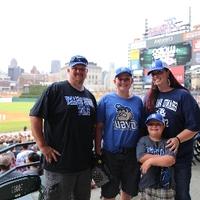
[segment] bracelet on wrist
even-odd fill
[[[179,144],[181,143],[180,138],[178,136],[174,137],[178,140]]]

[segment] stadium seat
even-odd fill
[[[0,184],[0,199],[3,200],[10,200],[18,198],[24,196],[33,192],[38,191],[40,192],[39,197],[40,200],[43,199],[42,190],[41,180],[40,176],[36,175],[25,175],[27,176],[23,176],[15,178],[5,181],[4,182]]]

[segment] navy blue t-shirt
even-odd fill
[[[50,86],[47,89],[33,107],[30,112],[30,116],[34,116],[39,117],[44,119],[44,135],[46,143],[60,152],[61,156],[58,156],[58,162],[50,163],[45,162],[44,168],[48,170],[62,173],[67,172],[75,172],[83,170],[89,168],[91,164],[92,158],[92,153],[94,133],[94,126],[96,122],[96,101],[93,95],[86,89],[79,91],[74,88],[70,85],[68,81],[64,81],[60,82],[54,83]]]
[[[169,150],[171,149],[166,148],[166,143],[167,139],[162,139],[159,141],[154,141],[148,136],[144,136],[138,141],[136,152],[138,162],[144,155],[149,154],[162,156],[167,155],[171,156],[175,158],[176,156],[176,154],[172,151]],[[160,185],[160,181],[161,167],[157,166],[152,166],[148,169],[147,173],[142,175],[140,180],[139,187],[142,191],[144,188],[155,187],[161,186]],[[169,167],[170,172],[171,176],[170,181],[170,187],[173,188],[175,183],[174,182],[173,171],[173,167]]]
[[[192,131],[199,131],[200,129],[200,111],[199,107],[197,103],[191,94],[187,91],[183,89],[173,89],[172,91],[166,92],[160,92],[157,98],[156,104],[155,107],[155,111],[159,113],[164,117],[166,126],[165,131],[163,136],[166,138],[176,137],[179,133],[185,129],[188,129]],[[177,156],[177,163],[181,162],[185,162],[187,160],[191,161],[193,156],[193,141],[192,139],[190,140],[182,143],[179,148]]]

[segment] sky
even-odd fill
[[[73,55],[84,55],[90,62],[94,62],[106,70],[113,62],[116,67],[128,65],[128,45],[135,38],[141,37],[144,32],[145,17],[149,22],[149,26],[153,27],[163,24],[166,19],[174,17],[178,20],[182,20],[188,24],[188,8],[191,4],[192,12],[192,25],[200,24],[200,18],[198,15],[198,0],[164,0],[138,0],[140,1],[132,0],[8,0],[4,1],[0,1],[0,71],[6,72],[12,58],[16,59],[19,66],[25,69],[26,72],[30,72],[30,70],[34,65],[42,72],[49,72],[52,60],[61,60],[61,67],[65,65]]]

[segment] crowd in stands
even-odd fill
[[[10,145],[17,143],[21,143],[34,141],[34,138],[32,136],[30,131],[22,131],[24,132],[9,133],[5,134],[1,133],[0,136],[0,149],[4,148]]]
[[[38,149],[36,144],[30,144],[32,145],[28,145],[18,146],[4,153],[0,153],[0,183],[4,182],[6,180],[20,176],[27,175],[41,175],[40,166],[38,165],[34,165],[26,167],[20,168],[9,173],[5,173],[9,170],[15,167],[23,165],[29,163],[36,162],[41,160],[41,155],[39,149]],[[28,131],[23,131],[23,132],[8,134],[0,134],[0,150],[10,146],[11,145],[18,143],[33,142],[34,140],[30,132]]]

